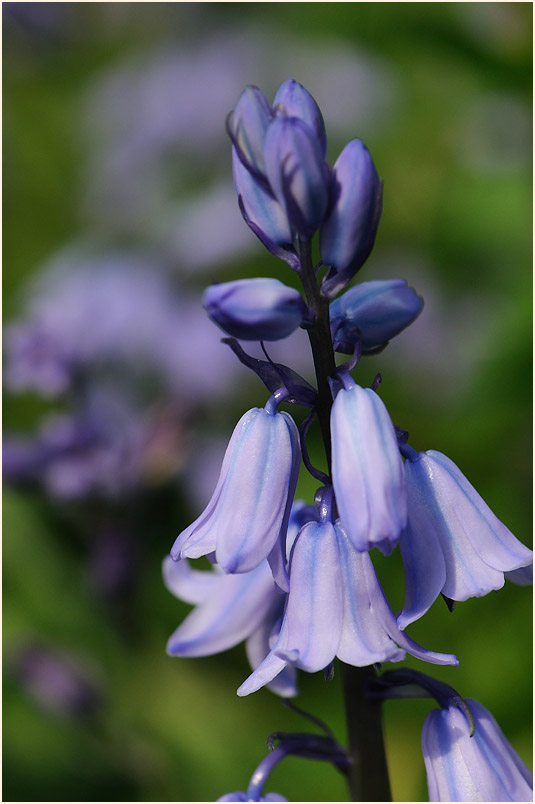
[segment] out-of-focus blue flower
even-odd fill
[[[532,564],[532,552],[519,541],[495,515],[453,462],[440,452],[432,450],[422,453],[411,453],[404,463],[408,501],[408,525],[399,542],[404,563],[406,582],[406,597],[403,611],[398,620],[400,627],[404,627],[424,614],[440,593],[453,600],[461,601],[471,597],[479,597],[504,586],[504,574]]]
[[[165,585],[176,597],[196,606],[168,640],[167,651],[170,656],[188,657],[207,656],[224,651],[246,640],[246,650],[252,669],[256,668],[266,656],[278,634],[285,596],[276,588],[269,565],[265,560],[251,572],[231,575],[225,574],[215,565],[212,571],[200,571],[192,569],[187,559],[177,562],[168,557],[164,560],[163,571]],[[295,669],[284,667],[282,672],[270,683],[270,689],[283,697],[297,696]]]
[[[367,666],[378,662],[403,660],[406,651],[424,661],[439,664],[459,664],[455,656],[428,651],[409,639],[399,628],[375,573],[369,554],[355,550],[340,521],[332,523],[329,496],[333,492],[327,489],[319,496],[320,522],[311,521],[303,525],[292,548],[290,560],[290,590],[279,636],[270,653],[238,690],[238,695],[246,695],[266,685],[287,663],[308,672],[316,672],[328,666],[336,656],[346,663],[357,666]]]
[[[210,501],[202,514],[177,537],[171,552],[172,559],[194,558],[215,553],[215,560],[227,574],[252,571],[268,556],[276,582],[287,591],[284,547],[287,525],[296,485],[300,459],[299,433],[292,417],[285,412],[276,411],[273,397],[264,408],[253,408],[242,417],[236,426],[225,454],[219,480]]]
[[[88,670],[83,667],[80,660],[38,642],[28,641],[17,646],[9,659],[9,669],[17,682],[28,694],[38,706],[57,717],[78,719],[89,717],[97,712],[102,703],[102,692]]]
[[[208,287],[203,296],[203,304],[212,320],[230,335],[238,339],[271,341],[286,338],[298,328],[307,310],[306,304],[298,291],[273,278],[251,278],[216,284]]]
[[[352,355],[356,344],[360,342],[362,353],[372,352],[386,345],[391,338],[398,334],[416,319],[423,307],[423,301],[404,280],[377,280],[358,284],[348,290],[330,304],[330,320],[333,343],[336,351]]]
[[[97,376],[110,369],[126,381],[148,373],[167,394],[180,395],[181,401],[226,388],[230,372],[236,371],[234,361],[217,350],[217,337],[198,304],[183,294],[160,261],[126,252],[95,253],[73,247],[51,260],[28,289],[28,299],[23,317],[5,329],[5,379],[8,389],[16,392],[33,391],[51,397],[69,390],[82,373]],[[205,356],[200,367],[196,351],[191,349],[192,341]]]
[[[302,237],[311,237],[323,219],[327,208],[329,190],[330,172],[316,134],[308,125],[298,118],[293,117],[277,116],[270,125],[267,132],[264,152],[267,175],[273,193],[286,212],[289,220]]]
[[[154,410],[150,408],[142,413],[134,408],[121,395],[95,386],[81,405],[71,412],[46,415],[36,435],[24,438],[7,432],[3,439],[3,477],[6,482],[16,485],[36,485],[56,500],[73,501],[92,496],[116,499],[139,489],[160,483],[177,473],[181,466],[180,444],[183,438],[183,422],[177,410]]]
[[[347,284],[363,264],[369,255],[373,246],[382,210],[382,185],[368,150],[360,140],[356,139],[347,144],[336,161],[332,172],[331,187],[331,196],[328,214],[320,229],[320,250],[322,261],[332,267],[322,281],[322,292],[332,298]]]
[[[406,523],[407,509],[404,473],[394,429],[384,403],[373,390],[356,385],[347,371],[341,377],[345,387],[338,391],[331,410],[332,462],[332,476],[337,505],[342,523],[354,547],[361,552],[377,546],[387,556],[396,544]]]
[[[287,79],[278,89],[273,102],[273,107],[275,114],[279,111],[276,107],[281,106],[286,116],[299,118],[311,128],[315,133],[322,149],[323,156],[325,157],[327,144],[325,127],[323,117],[318,105],[310,93],[298,82],[294,79]]]
[[[14,324],[7,328],[5,334],[5,347],[8,357],[5,368],[4,377],[6,387],[15,393],[31,389],[46,397],[52,398],[65,392],[71,384],[76,363],[76,344],[70,342],[51,331],[46,322],[35,319]]]
[[[264,146],[267,130],[273,114],[267,99],[258,87],[249,85],[243,91],[236,105],[227,118],[227,129],[235,150],[241,162],[252,175],[263,183],[267,183],[264,156]]]
[[[532,775],[505,737],[494,718],[480,703],[473,699],[466,699],[475,720],[475,734],[470,737],[470,726],[461,710],[454,706],[432,710],[427,717],[422,731],[422,747],[426,769],[430,801],[475,801],[496,802],[533,800],[533,780]]]

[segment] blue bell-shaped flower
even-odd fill
[[[455,464],[440,452],[431,450],[423,453],[412,452],[404,463],[408,501],[408,525],[400,540],[406,579],[406,598],[404,608],[398,621],[402,628],[425,614],[440,593],[452,600],[462,601],[472,597],[479,597],[504,586],[504,574],[533,564],[532,551],[523,545],[495,515]]]
[[[362,354],[376,351],[384,346],[417,318],[423,308],[423,301],[404,280],[377,280],[358,284],[348,290],[330,304],[330,325],[335,351],[353,355],[356,343],[360,342]]]
[[[293,419],[288,413],[277,411],[272,397],[265,408],[253,408],[242,417],[236,426],[225,455],[219,479],[211,499],[202,514],[177,537],[171,552],[172,559],[193,558],[213,554],[220,567],[227,573],[240,573],[252,571],[267,557],[272,568],[276,582],[287,592],[288,585],[285,564],[285,540],[289,516],[297,481],[300,459],[299,433]]]
[[[299,327],[308,308],[298,290],[288,287],[275,278],[250,278],[215,284],[207,288],[203,296],[203,304],[212,320],[230,335],[238,339],[262,341],[274,341],[288,337]]]
[[[396,545],[406,524],[407,510],[405,482],[401,458],[393,425],[383,402],[373,390],[356,385],[347,371],[342,377],[344,387],[336,394],[331,411],[332,462],[332,476],[337,505],[342,523],[354,547],[361,552],[377,547],[387,556]]]
[[[292,548],[290,560],[290,590],[279,636],[270,653],[238,690],[239,695],[250,694],[271,681],[287,664],[309,672],[316,672],[328,666],[336,656],[346,663],[356,666],[367,666],[378,662],[403,660],[406,652],[425,661],[438,664],[459,664],[455,656],[428,651],[410,639],[400,630],[375,573],[369,554],[355,550],[339,519],[333,523],[331,518],[330,487],[319,493],[320,521],[309,521],[303,525]]]
[[[475,722],[475,733],[471,736],[469,723],[460,709],[453,705],[431,711],[425,721],[422,734],[422,746],[427,776],[430,801],[461,802],[473,801],[496,802],[533,800],[533,778],[531,773],[507,740],[493,717],[478,701],[469,698],[465,700],[469,706]]]

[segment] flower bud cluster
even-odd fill
[[[321,287],[331,299],[343,288],[365,262],[373,246],[382,208],[382,186],[370,155],[364,144],[356,138],[347,144],[332,169],[326,161],[327,139],[322,115],[314,99],[301,84],[290,78],[279,87],[271,107],[259,88],[250,86],[245,89],[227,120],[227,129],[233,145],[233,168],[235,184],[244,218],[269,250],[295,268],[299,268],[298,239],[310,239],[319,229],[319,246],[322,263],[331,267]]]

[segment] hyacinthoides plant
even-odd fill
[[[531,580],[532,554],[493,513],[450,458],[437,451],[418,452],[408,442],[408,432],[393,424],[378,391],[380,376],[366,389],[352,377],[362,356],[377,353],[419,315],[423,302],[403,280],[371,281],[347,287],[372,250],[382,210],[382,184],[366,146],[357,138],[347,144],[331,169],[326,160],[326,135],[322,115],[313,97],[294,79],[283,82],[271,106],[258,88],[247,86],[227,121],[239,207],[247,224],[271,253],[286,262],[301,280],[303,294],[272,278],[250,278],[210,286],[203,300],[210,318],[230,336],[224,339],[242,362],[259,376],[271,394],[266,405],[246,412],[234,429],[215,490],[204,512],[178,536],[164,565],[164,579],[171,593],[196,606],[167,642],[172,656],[202,656],[222,651],[244,640],[253,673],[239,686],[238,695],[247,695],[264,686],[286,699],[297,695],[297,670],[333,676],[337,657],[343,678],[349,746],[342,748],[325,725],[306,714],[325,734],[274,734],[267,740],[271,751],[257,768],[246,791],[224,795],[220,800],[249,801],[286,800],[263,790],[272,767],[290,754],[330,762],[346,775],[352,800],[390,801],[379,701],[392,697],[433,696],[441,707],[432,711],[424,724],[422,746],[431,800],[531,800],[532,777],[489,714],[477,701],[465,700],[452,688],[415,669],[378,672],[383,663],[402,661],[407,653],[426,663],[457,666],[458,657],[423,648],[405,634],[405,626],[423,616],[441,594],[448,605],[501,588],[506,578],[523,586]],[[308,331],[317,382],[314,388],[292,368],[271,360],[264,343],[286,338],[300,326]],[[399,543],[407,588],[403,610],[395,617],[377,577],[370,555],[377,549],[387,557]],[[316,419],[326,448],[323,468],[312,466],[307,449],[307,430]],[[319,484],[313,505],[294,498],[300,462]],[[278,409],[283,402],[310,410],[299,429],[289,413]],[[239,341],[261,341],[266,359],[253,358]],[[196,571],[188,561],[206,555],[213,564],[212,571]],[[312,239],[317,233],[320,261],[314,265]],[[338,366],[336,352],[347,356]]]

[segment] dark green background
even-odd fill
[[[50,38],[9,23],[4,26],[4,307],[7,320],[17,315],[21,287],[47,257],[89,227],[78,204],[84,180],[84,154],[77,113],[80,96],[96,77],[130,54],[147,53],[163,44],[180,48],[247,23],[268,33],[279,48],[278,32],[313,51],[334,40],[385,65],[395,78],[395,109],[382,126],[353,132],[368,144],[385,185],[384,212],[374,252],[360,274],[363,280],[400,275],[426,295],[419,282],[432,289],[441,304],[426,304],[421,338],[434,329],[433,310],[441,309],[441,325],[426,360],[410,359],[397,342],[359,368],[359,383],[369,384],[378,370],[384,375],[380,392],[395,422],[407,428],[416,449],[437,448],[453,458],[493,509],[523,542],[531,542],[531,275],[531,3],[396,3],[84,4],[65,4],[70,21],[60,36]],[[52,519],[43,501],[7,489],[4,494],[4,651],[25,636],[40,636],[83,657],[92,665],[106,690],[107,704],[100,722],[90,728],[51,718],[33,706],[8,673],[4,693],[3,800],[76,800],[209,801],[231,790],[243,789],[265,751],[264,738],[274,730],[303,730],[305,724],[266,690],[239,700],[234,691],[249,672],[242,645],[224,655],[198,660],[172,660],[165,655],[165,641],[189,609],[169,596],[160,579],[160,561],[182,526],[195,517],[177,487],[175,504],[167,509],[167,520],[155,515],[146,535],[146,564],[134,611],[135,629],[127,635],[117,629],[109,612],[93,600],[85,580],[83,553],[69,542],[66,524]],[[408,633],[427,647],[459,655],[459,669],[425,667],[410,658],[405,664],[431,672],[490,709],[523,759],[531,764],[532,659],[531,590],[507,584],[499,593],[458,605],[451,615],[440,600]],[[386,735],[394,796],[398,800],[426,800],[427,794],[419,741],[428,702],[399,701],[385,706]],[[328,765],[290,758],[276,769],[268,786],[292,800],[338,801],[347,797],[342,777]],[[302,674],[299,705],[327,721],[341,740],[345,739],[340,682]],[[273,274],[290,283],[289,269],[263,252],[259,242],[250,259],[222,266],[221,278]],[[40,405],[26,397],[4,400],[5,428],[31,424]],[[398,550],[390,559],[376,562],[395,609],[403,601]],[[248,399],[235,399],[227,418],[229,434],[241,409],[265,402],[260,384]],[[315,485],[303,477],[299,491],[310,498]],[[344,142],[333,142],[328,153],[333,161]],[[320,464],[319,445],[311,444],[312,457]],[[229,148],[220,120],[222,150]],[[110,24],[112,6],[122,7]],[[195,284],[200,297],[205,276]]]

